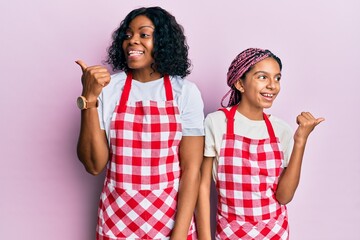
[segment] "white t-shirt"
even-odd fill
[[[204,121],[204,115],[203,111],[204,107],[203,101],[200,92],[195,84],[178,76],[170,76],[174,99],[179,108],[182,127],[182,132],[183,136],[204,136],[204,130],[203,123]],[[125,82],[126,78],[124,71],[111,76],[111,82],[105,87],[104,87],[98,99],[99,101],[98,112],[101,129],[105,130],[108,137],[108,141],[110,141],[109,136],[111,118],[116,106],[118,105]],[[136,80],[132,80],[132,84],[128,101],[131,103],[144,100],[166,101],[166,96],[163,77],[157,80],[146,82],[144,83]]]
[[[217,111],[207,115],[205,122],[205,145],[204,156],[209,157],[215,157],[213,165],[213,176],[215,180],[221,144],[223,136],[226,132],[227,125],[226,124],[226,115],[221,111]],[[249,119],[237,111],[236,110],[235,117],[234,128],[235,134],[253,139],[262,139],[269,138],[269,136],[266,125],[264,120],[255,121]],[[293,137],[293,132],[290,126],[282,120],[272,115],[269,118],[275,133],[275,135],[279,140],[281,149],[284,153],[284,168],[288,165],[289,160],[293,147],[294,142]]]

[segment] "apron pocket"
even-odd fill
[[[139,238],[150,239],[159,239],[170,236],[174,223],[174,219],[176,211],[177,199],[177,189],[172,188],[153,190],[130,190],[120,189],[108,184],[101,195],[101,201],[99,213],[99,223],[102,223],[103,234],[107,236],[126,238],[130,236],[135,236]]]

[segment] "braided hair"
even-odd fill
[[[221,101],[221,105],[224,107],[229,107],[238,104],[241,100],[241,92],[233,85],[240,79],[244,80],[247,74],[255,64],[261,61],[266,58],[271,57],[275,59],[278,63],[280,67],[280,71],[282,68],[282,64],[280,59],[270,51],[266,49],[254,48],[249,48],[240,53],[236,57],[232,62],[228,70],[227,77],[227,85],[231,88],[224,96]],[[230,93],[229,101],[227,105],[223,105],[223,101]]]

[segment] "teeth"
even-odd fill
[[[129,51],[129,53],[127,54],[132,55],[139,55],[144,53],[141,51]]]
[[[268,97],[273,97],[273,94],[269,94],[265,93],[266,94],[262,94],[263,96]]]

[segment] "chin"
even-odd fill
[[[272,104],[266,104],[262,107],[265,109],[268,109],[272,107]]]

